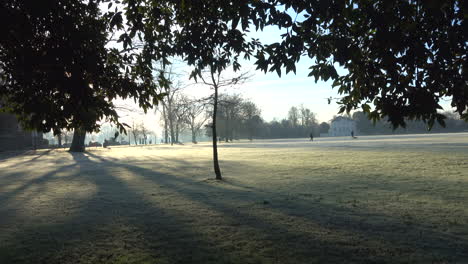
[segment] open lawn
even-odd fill
[[[224,181],[213,181],[211,145],[206,143],[196,145],[96,148],[91,148],[85,153],[74,154],[61,150],[44,150],[13,155],[9,153],[0,154],[0,263],[292,263],[468,263],[468,133],[450,134],[361,137],[354,140],[347,138],[319,138],[312,142],[306,139],[242,141],[220,144],[220,155]]]

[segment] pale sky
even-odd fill
[[[327,98],[332,97],[338,97],[337,93],[331,87],[331,82],[315,82],[314,78],[307,77],[308,71],[308,67],[302,63],[298,64],[296,76],[292,73],[284,75],[280,78],[276,73],[264,73],[260,71],[255,71],[255,67],[252,62],[243,62],[241,71],[247,71],[253,74],[251,78],[248,82],[241,85],[224,89],[220,92],[240,94],[246,99],[253,101],[262,111],[261,115],[265,121],[270,121],[275,118],[279,120],[287,117],[288,110],[293,106],[298,106],[302,104],[316,114],[316,116],[319,122],[328,122],[338,111],[338,105],[334,102],[328,104]],[[152,111],[145,115],[139,114],[131,114],[126,117],[122,117],[122,121],[130,123],[132,119],[138,122],[144,121],[153,130],[159,133],[161,129],[158,124],[160,121],[159,115],[155,115]],[[207,97],[212,91],[206,86],[202,84],[194,84],[185,89],[183,93],[193,97],[200,98]],[[236,74],[231,71],[226,71],[225,78],[230,78]],[[193,83],[193,80],[188,80],[188,73],[185,83]]]

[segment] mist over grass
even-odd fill
[[[220,144],[219,149],[224,181],[213,181],[211,144],[206,143],[195,145],[95,148],[89,148],[86,153],[71,153],[60,150],[37,151],[14,156],[4,152],[0,158],[0,263],[374,263],[462,263],[468,260],[468,140],[468,133],[428,135],[360,137],[356,140],[345,138],[320,138],[312,142],[305,139],[243,141]]]

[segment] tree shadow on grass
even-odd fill
[[[29,162],[34,161],[41,158],[43,156],[48,154],[53,150],[51,149],[42,149],[40,150],[25,150],[9,151],[1,152],[0,150],[0,161],[5,162],[6,162],[10,159],[17,157],[24,156],[33,156],[35,157],[27,161]],[[14,165],[24,164],[22,163],[18,163]]]
[[[251,187],[234,186],[236,182],[197,181],[188,177],[181,177],[179,172],[164,172],[132,165],[120,160],[103,158],[92,153],[72,154],[76,166],[83,168],[68,176],[67,181],[88,181],[96,186],[96,192],[84,198],[68,197],[63,200],[65,208],[51,204],[57,212],[47,223],[39,224],[23,219],[28,225],[20,225],[14,236],[0,243],[0,263],[84,263],[280,263],[392,263],[463,260],[466,255],[454,246],[467,244],[466,240],[455,241],[455,237],[425,229],[424,242],[416,236],[419,227],[409,227],[396,217],[318,203],[300,200],[288,200],[280,195]],[[172,160],[177,166],[174,170],[198,166],[183,160]],[[41,180],[29,184],[42,185],[51,180],[53,176],[44,175]],[[380,218],[384,221],[365,222],[366,217]],[[13,199],[19,192],[11,192],[2,197]]]
[[[0,245],[0,263],[109,263],[113,262],[124,263],[242,263],[241,259],[249,259],[249,256],[236,256],[224,251],[220,246],[192,230],[191,223],[196,220],[192,220],[170,208],[161,209],[156,202],[148,201],[148,197],[143,197],[130,188],[113,174],[115,168],[112,163],[98,175],[88,174],[84,169],[67,177],[68,181],[81,180],[91,181],[98,187],[95,194],[79,201],[69,197],[68,201],[63,201],[66,205],[80,208],[69,217],[63,217],[64,212],[59,211],[44,224],[39,224],[23,219],[29,225],[20,225],[17,232],[8,237],[0,236],[4,240]],[[77,166],[85,166],[89,167],[102,165],[89,159],[86,154],[72,154]],[[40,180],[30,184],[42,185],[51,178],[46,174]],[[19,193],[8,193],[9,198],[13,199]],[[59,207],[54,209],[58,210],[63,209]]]
[[[14,182],[12,181],[25,180],[20,185],[12,190],[8,191],[3,191],[0,195],[0,203],[8,201],[11,198],[15,198],[19,194],[23,192],[29,188],[35,186],[41,186],[53,179],[58,172],[64,171],[72,169],[78,165],[76,164],[71,164],[65,166],[59,167],[38,177],[31,178],[33,179],[24,180],[22,176],[24,176],[24,171],[21,171],[13,173],[0,177],[2,184],[8,184]],[[43,191],[44,189],[40,188],[31,193],[27,196],[32,196],[36,193]],[[26,199],[28,197],[22,197]]]
[[[17,156],[23,155],[31,152],[29,151],[31,150],[14,150],[12,151],[0,151],[0,161],[4,161]]]
[[[287,196],[282,197],[275,193],[267,193],[263,190],[259,190],[249,186],[249,191],[226,189],[221,186],[193,180],[189,178],[175,177],[167,174],[155,175],[153,171],[147,169],[126,164],[119,164],[115,163],[111,166],[120,166],[159,184],[166,186],[184,196],[189,200],[197,200],[212,209],[237,220],[246,219],[249,226],[255,226],[261,232],[268,232],[272,230],[279,230],[283,234],[291,233],[279,223],[274,223],[274,219],[265,220],[254,216],[249,212],[243,212],[235,205],[240,203],[257,206],[263,202],[265,198],[272,199],[272,203],[265,206],[260,206],[261,209],[277,211],[284,216],[298,216],[307,222],[313,223],[332,231],[349,232],[364,240],[371,239],[367,251],[372,254],[363,257],[368,258],[376,258],[382,261],[390,258],[396,254],[407,254],[421,257],[426,256],[426,260],[437,259],[434,255],[439,256],[446,260],[467,258],[468,255],[461,250],[468,244],[468,239],[434,230],[426,226],[408,225],[407,220],[394,216],[381,214],[374,212],[369,212],[361,208],[352,209],[328,204],[312,203],[308,200],[299,200],[291,201]],[[323,246],[320,250],[316,250],[315,255],[325,252],[340,252],[340,256],[346,255],[351,256],[356,256],[356,247],[339,247],[333,243],[328,244],[324,241],[303,235],[301,241]],[[370,248],[375,241],[379,241],[388,248],[379,249],[383,252],[371,252],[377,250]],[[172,160],[179,164],[176,168],[193,167],[189,162],[182,160]],[[199,196],[208,190],[223,196],[212,199],[207,195]],[[293,237],[298,237],[296,232],[292,237],[287,237],[284,241],[294,241]],[[366,221],[369,217],[380,220],[376,221]],[[315,251],[307,247],[304,251]],[[302,243],[294,247],[301,248]],[[270,237],[269,240],[275,240],[275,237]],[[245,164],[238,164],[238,166],[245,166]],[[309,252],[308,257],[314,255]],[[233,183],[228,181],[228,185]],[[96,156],[99,159],[106,160]]]

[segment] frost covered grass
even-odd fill
[[[219,146],[224,181],[212,181],[211,145],[206,143],[180,146],[115,147],[111,149],[93,148],[82,154],[73,154],[60,150],[29,152],[14,156],[9,153],[0,154],[0,263],[464,263],[468,260],[468,133],[431,135],[363,137],[353,140],[346,138],[324,138],[311,142],[304,139],[224,143]]]

